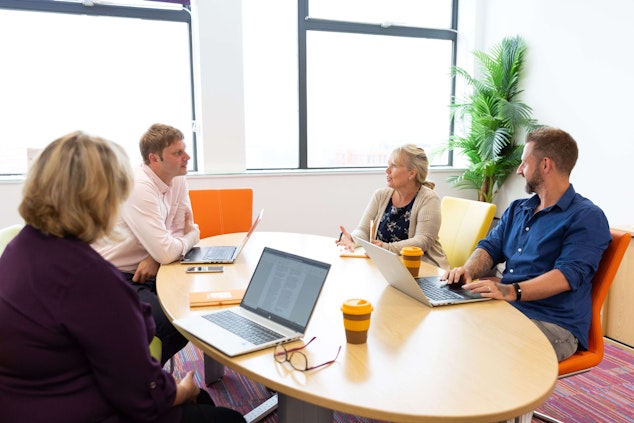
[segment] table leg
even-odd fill
[[[332,423],[334,418],[332,410],[328,409],[296,399],[280,393],[278,393],[278,421],[281,423],[300,422],[305,423]]]
[[[204,358],[204,378],[206,385],[210,385],[220,380],[224,376],[225,368],[222,364],[216,361],[207,355],[205,353]]]

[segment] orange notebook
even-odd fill
[[[240,289],[236,290],[213,291],[195,292],[189,292],[190,306],[193,307],[211,306],[222,305],[239,304],[244,296],[245,289]]]

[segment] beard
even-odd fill
[[[530,179],[526,177],[525,191],[529,194],[531,194],[536,193],[536,189],[543,183],[543,177],[541,173],[538,173],[533,175]]]

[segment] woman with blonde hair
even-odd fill
[[[27,177],[19,210],[27,225],[7,246],[0,259],[0,322],[0,420],[4,423],[29,421],[64,422],[194,422],[213,421],[244,422],[243,417],[235,411],[215,406],[206,393],[201,394],[190,373],[178,383],[151,357],[148,346],[154,335],[155,329],[148,305],[142,302],[117,269],[91,248],[90,243],[111,232],[117,218],[119,207],[129,194],[133,183],[128,159],[121,147],[109,141],[80,132],[73,132],[50,143],[35,161]]]
[[[423,260],[443,269],[450,268],[447,259],[438,238],[441,221],[440,198],[433,190],[436,184],[427,180],[429,163],[425,151],[413,144],[406,144],[394,149],[389,157],[386,172],[387,187],[376,190],[365,210],[357,227],[351,234],[341,225],[341,236],[336,244],[352,251],[359,245],[356,239],[362,239],[398,254],[403,247],[410,246],[420,247],[424,251]],[[376,226],[371,228],[371,222],[376,222]]]

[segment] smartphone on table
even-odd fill
[[[186,272],[189,273],[214,273],[223,272],[223,266],[191,266],[186,268]]]

